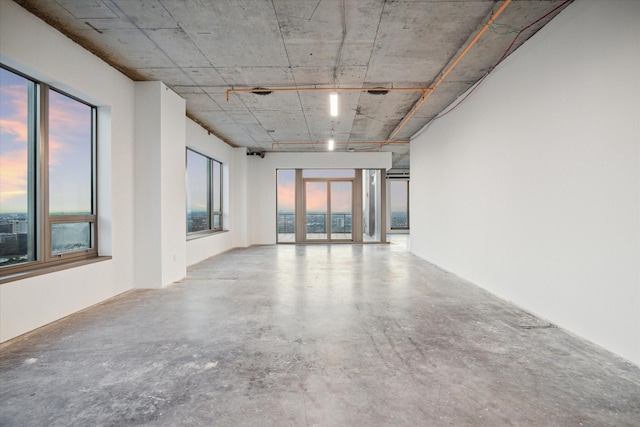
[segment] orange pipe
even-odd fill
[[[388,143],[384,142],[375,141],[373,142],[335,142],[336,145],[390,145],[407,145],[411,142],[407,141],[396,141]],[[319,141],[315,142],[276,142],[272,143],[272,149],[279,145],[325,145],[328,143],[325,141]]]
[[[468,52],[475,44],[489,27],[500,15],[509,4],[510,4],[511,0],[505,0],[502,6],[495,12],[471,41],[467,45],[460,54],[438,79],[433,85],[426,96],[424,96],[417,102],[409,113],[398,125],[388,138],[386,142],[388,145],[391,141],[408,121],[430,96],[433,92],[442,82],[447,76],[457,65]]]
[[[227,89],[226,96],[227,102],[229,99],[229,94],[235,92],[249,92],[253,93],[258,92],[277,92],[310,91],[366,91],[370,90],[387,91],[418,91],[422,93],[422,97],[424,97],[426,92],[432,90],[432,88],[421,88],[399,87],[385,88],[373,87],[369,88],[359,87],[352,87],[332,88],[324,87],[320,88],[316,87],[288,87],[284,88],[258,88],[252,89],[248,88],[234,89]]]

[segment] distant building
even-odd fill
[[[18,220],[16,221],[12,221],[13,228],[12,232],[15,233],[28,233],[28,221]]]
[[[15,255],[19,253],[19,243],[17,234],[11,233],[0,233],[0,255]]]

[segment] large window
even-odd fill
[[[296,171],[293,169],[280,169],[277,173],[277,228],[278,232],[277,236],[278,242],[295,242],[295,191]]]
[[[223,225],[222,202],[222,163],[187,148],[187,234],[203,233],[222,230]]]
[[[391,217],[391,229],[396,230],[400,229],[405,230],[409,229],[409,181],[405,179],[396,179],[394,180],[390,180],[390,195]]]
[[[96,159],[96,108],[47,86],[1,67],[0,69],[0,276],[11,273],[97,256]]]

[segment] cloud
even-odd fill
[[[327,211],[327,200],[326,185],[324,182],[316,183],[306,183],[312,185],[307,185],[306,193],[305,197],[306,201],[306,207],[308,211],[325,212]]]
[[[51,92],[49,110],[49,164],[52,166],[58,165],[65,160],[69,160],[67,156],[77,153],[85,153],[91,140],[91,120],[90,107],[77,101],[55,92]],[[79,159],[85,161],[89,159]]]
[[[9,211],[24,210],[26,206],[26,197],[28,186],[28,173],[27,152],[26,148],[22,150],[11,151],[4,153],[0,157],[0,170],[2,170],[2,176],[0,180],[0,205],[3,211]]]
[[[26,125],[24,121],[7,119],[0,118],[0,127],[2,130],[3,135],[3,139],[7,136],[13,136],[13,138],[8,138],[13,142],[21,142],[26,143],[28,136],[28,130]]]
[[[293,185],[289,184],[282,184],[278,183],[277,190],[277,194],[278,210],[294,210],[295,204],[295,189]]]
[[[28,93],[25,86],[19,85],[13,85],[11,86],[4,86],[0,87],[0,99],[2,99],[0,121],[0,127],[2,130],[2,138],[15,143],[26,143],[28,139],[28,130],[27,126],[28,120]]]

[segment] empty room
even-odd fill
[[[631,0],[300,0],[0,0],[0,426],[254,426],[400,426],[431,425],[639,426],[640,415],[640,2]]]

